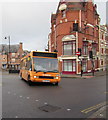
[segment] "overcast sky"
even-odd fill
[[[2,10],[2,13],[0,10],[0,26],[2,25],[2,27],[0,27],[0,38],[2,40],[0,43],[4,43],[8,44],[8,40],[5,40],[4,37],[7,36],[11,35],[11,44],[18,44],[19,42],[23,42],[24,49],[31,50],[40,50],[40,51],[45,49],[48,41],[48,35],[50,31],[50,21],[52,11],[54,13],[55,13],[58,3],[59,0],[54,0],[57,2],[52,1],[54,2],[46,2],[48,1],[42,2],[20,2],[2,2],[1,6],[0,7]],[[106,3],[104,2],[99,1],[98,3],[97,1],[98,11],[99,15],[100,13],[101,20],[101,24],[105,24],[106,22]],[[2,31],[2,36],[1,34]],[[2,23],[1,21],[2,19]],[[2,8],[1,7],[2,5]]]

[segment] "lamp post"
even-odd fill
[[[4,38],[9,40],[9,48],[8,52],[7,57],[8,69],[11,62],[10,53],[10,36]]]

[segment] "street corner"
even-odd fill
[[[106,115],[107,115],[106,110],[108,107],[108,105],[106,105],[102,107],[90,116],[87,120],[107,120],[108,119]]]

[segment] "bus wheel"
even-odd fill
[[[22,78],[22,74],[19,74],[19,78],[22,80],[25,80]]]
[[[28,76],[28,83],[30,87],[32,85],[32,81],[30,80],[30,76]]]
[[[58,86],[58,82],[52,84],[54,84],[54,85]]]

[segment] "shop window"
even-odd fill
[[[70,41],[72,42],[63,42],[63,55],[75,55],[76,53],[76,42],[74,41]]]
[[[75,72],[76,70],[76,60],[64,60],[63,63],[63,71],[66,72]]]
[[[83,67],[82,65],[83,71],[83,72],[87,72],[87,60],[83,60],[82,63]]]

